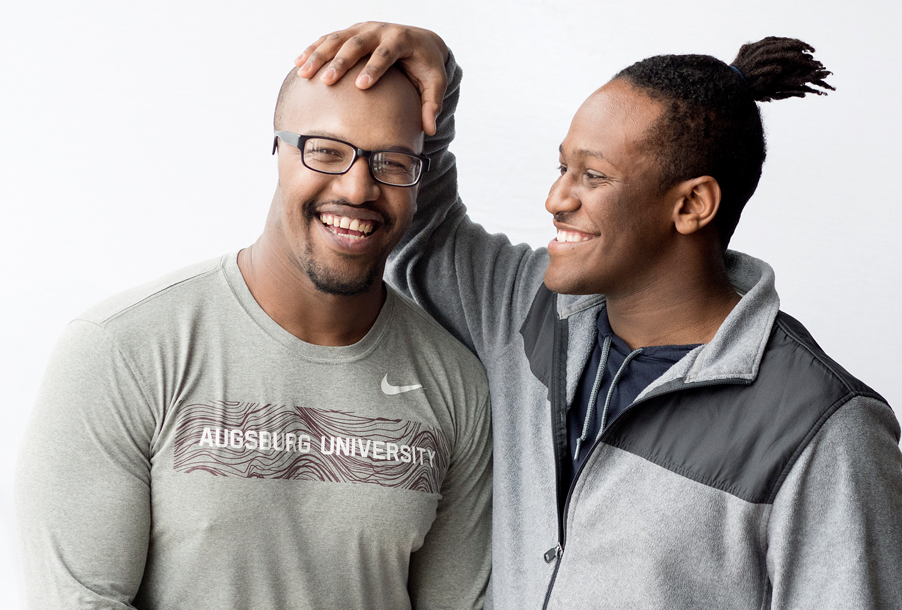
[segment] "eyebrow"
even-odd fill
[[[401,152],[413,155],[415,156],[419,154],[409,147],[398,145],[392,145],[394,146],[381,147],[371,149],[377,151],[384,151]],[[318,137],[331,138],[345,142],[347,141],[343,137],[328,131],[312,131],[303,135]],[[355,143],[354,147],[358,147]]]
[[[587,156],[596,158],[601,159],[612,165],[616,169],[617,167],[612,161],[599,151],[587,149],[579,149],[575,151],[576,156],[583,157]],[[562,143],[559,147],[559,151],[562,156],[564,153]]]

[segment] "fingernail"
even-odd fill
[[[311,69],[312,67],[312,62],[308,60],[300,69],[302,71],[307,71]]]
[[[371,77],[367,74],[361,74],[356,81],[356,85],[361,88],[364,88],[370,85]]]
[[[330,80],[334,77],[336,72],[333,68],[329,68],[323,75],[321,78],[322,81],[326,81]]]

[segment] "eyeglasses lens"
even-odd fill
[[[304,143],[303,154],[303,161],[310,169],[331,174],[341,174],[348,170],[355,159],[355,149],[345,143],[329,139],[311,138]],[[376,179],[387,184],[402,186],[408,186],[417,183],[422,165],[421,160],[407,153],[384,151],[375,153],[369,160],[369,166]]]
[[[304,143],[303,156],[304,163],[312,169],[328,173],[342,173],[348,169],[354,160],[355,152],[353,148],[341,142],[324,139],[309,139]]]
[[[380,152],[373,155],[371,162],[372,173],[380,180],[390,184],[401,185],[407,185],[415,183],[418,177],[421,163],[419,159],[403,153],[385,152]]]

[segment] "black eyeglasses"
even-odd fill
[[[304,166],[314,171],[326,174],[338,175],[348,172],[358,157],[366,158],[371,176],[378,182],[391,186],[412,187],[418,183],[424,171],[428,171],[430,163],[429,157],[402,152],[386,150],[369,151],[358,148],[350,143],[329,137],[301,135],[284,131],[277,131],[274,138],[272,155],[276,152],[279,139],[288,144],[298,148],[301,153],[301,159]]]

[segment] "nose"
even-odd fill
[[[580,201],[576,193],[568,174],[564,173],[552,185],[545,203],[546,210],[553,215],[574,211],[580,207]]]
[[[367,159],[359,156],[346,173],[336,176],[333,183],[333,189],[337,195],[353,204],[360,204],[377,199],[380,193],[379,184],[371,176]]]

